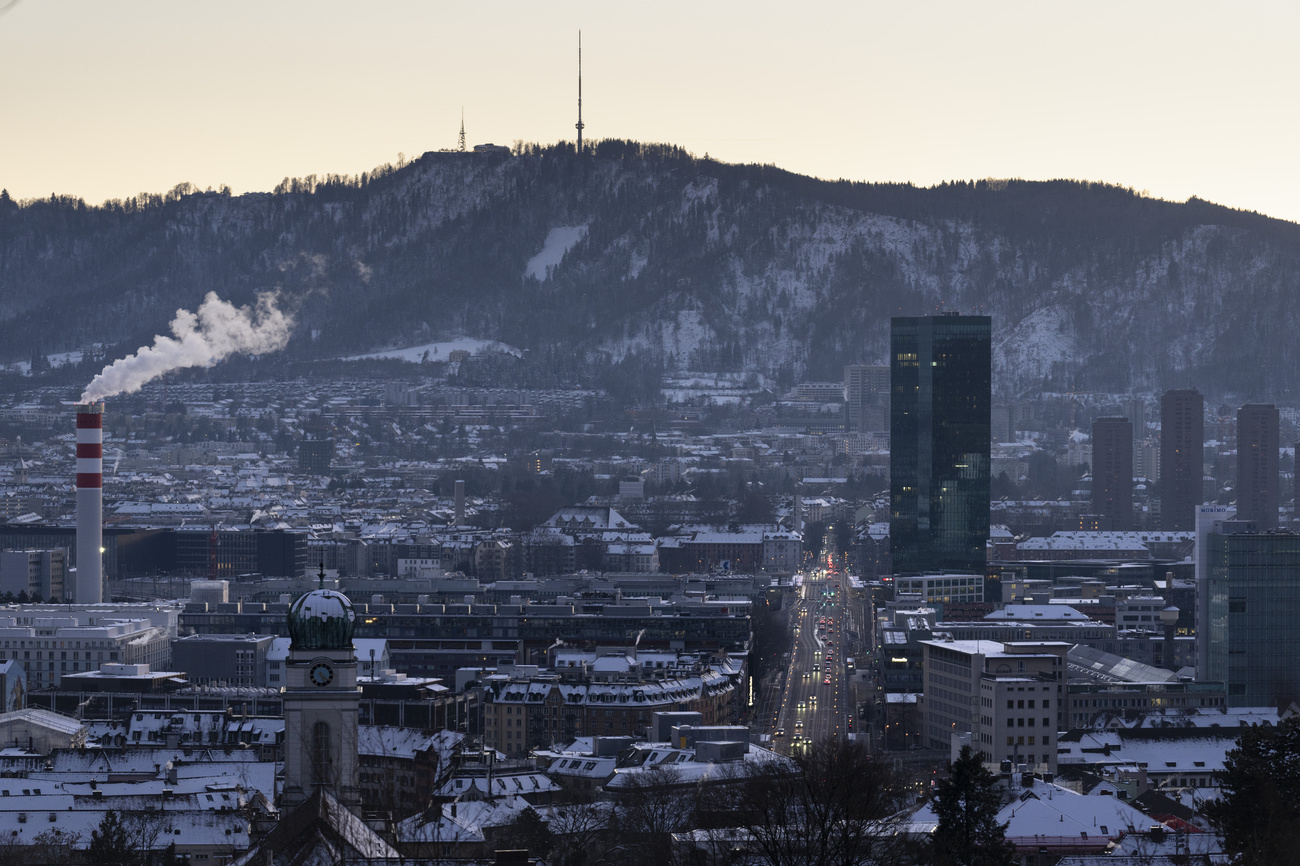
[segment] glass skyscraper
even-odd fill
[[[991,412],[991,318],[986,316],[964,316],[951,313],[933,317],[900,317],[892,319],[891,336],[890,468],[891,500],[890,546],[895,574],[917,574],[942,571],[983,574],[989,530]]]
[[[1294,635],[1300,618],[1300,535],[1278,532],[1233,534],[1225,529],[1207,535],[1206,585],[1199,587],[1198,603],[1206,608],[1198,623],[1198,641],[1204,641],[1205,666],[1197,678],[1225,683],[1228,706],[1276,706],[1300,699],[1300,644]]]

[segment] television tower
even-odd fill
[[[466,152],[466,136],[464,122],[463,107],[462,109],[462,120],[460,128],[459,137],[458,152]]]
[[[584,127],[582,119],[582,74],[581,51],[581,31],[579,31],[578,50],[578,58],[579,62],[578,73],[578,120],[576,124],[577,136],[577,152],[580,156],[583,152],[582,134]]]

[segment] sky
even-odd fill
[[[96,0],[0,0],[0,183],[15,199],[68,193],[94,203],[144,192],[164,192],[183,182],[243,191],[271,190],[284,176],[354,173],[456,144],[462,109],[469,143],[572,140],[576,118],[577,34],[583,32],[585,136],[668,142],[723,161],[767,163],[817,177],[933,184],[952,179],[1065,177],[1116,183],[1179,202],[1192,196],[1300,222],[1300,168],[1297,164],[1300,4],[1285,2],[955,2],[591,2],[411,2]]]

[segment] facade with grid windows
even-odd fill
[[[503,675],[488,678],[485,693],[483,737],[485,745],[511,756],[522,755],[535,748],[545,748],[583,736],[627,736],[643,734],[656,712],[688,711],[701,713],[704,725],[738,724],[744,710],[742,692],[743,673],[739,664],[711,667],[694,676],[643,682],[611,683],[568,683],[554,675],[515,680]]]
[[[1096,515],[1105,518],[1106,529],[1114,531],[1127,531],[1133,527],[1133,428],[1129,419],[1122,417],[1104,417],[1093,421],[1092,431],[1092,507]]]
[[[79,625],[76,617],[37,617],[29,624],[18,624],[15,617],[0,617],[0,661],[11,660],[19,661],[26,672],[29,691],[59,686],[64,674],[99,670],[103,663],[146,664],[158,670],[168,670],[171,660],[171,646],[169,632],[144,619],[102,620],[91,626]]]
[[[1262,531],[1278,528],[1280,496],[1280,465],[1279,436],[1280,414],[1274,405],[1247,404],[1241,407],[1237,414],[1237,519],[1253,521]]]
[[[268,655],[275,639],[274,635],[192,635],[177,639],[172,645],[173,667],[186,673],[188,681],[196,685],[213,685],[267,687]],[[275,687],[280,687],[283,683],[275,683]]]
[[[1295,641],[1295,626],[1300,613],[1300,535],[1285,532],[1222,534],[1214,531],[1206,540],[1207,559],[1203,584],[1198,589],[1205,634],[1196,636],[1206,663],[1198,672],[1198,679],[1225,684],[1228,707],[1272,706],[1300,699],[1300,642]]]
[[[919,711],[923,742],[932,748],[949,748],[955,738],[969,736],[972,747],[983,754],[986,762],[1012,761],[1046,768],[1053,773],[1056,768],[1056,737],[1066,724],[1066,656],[1071,644],[1051,641],[1011,642],[942,640],[921,642],[924,649],[924,691]]]
[[[1196,507],[1204,501],[1203,488],[1204,399],[1197,389],[1165,391],[1161,400],[1160,474],[1161,496],[1161,520],[1163,529],[1188,531],[1195,530]]]
[[[899,594],[920,594],[928,603],[942,603],[983,602],[985,579],[982,575],[968,575],[946,574],[944,575],[926,575],[910,577],[901,577],[895,580],[895,592]]]

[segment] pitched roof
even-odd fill
[[[399,853],[368,827],[360,817],[351,812],[326,791],[319,789],[285,817],[264,837],[234,862],[231,866],[310,866],[370,859],[400,859]]]

